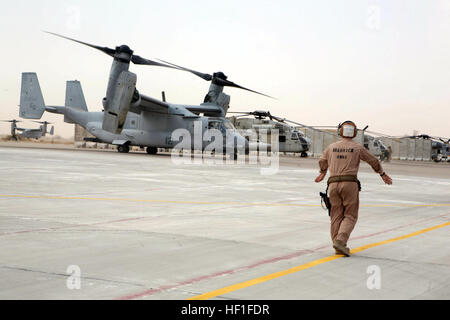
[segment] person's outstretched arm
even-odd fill
[[[328,169],[328,156],[329,148],[327,148],[323,153],[320,158],[319,161],[320,172],[319,176],[316,177],[315,182],[318,183],[322,181],[325,177]]]
[[[380,162],[376,157],[363,147],[361,150],[360,154],[361,160],[362,160],[368,163],[373,169],[376,173],[380,174],[380,175],[382,179],[386,184],[391,185],[392,183],[392,179],[384,172]]]

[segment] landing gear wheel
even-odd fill
[[[307,152],[302,152],[301,155],[301,157],[308,157]]]
[[[119,145],[118,148],[118,152],[121,153],[127,153],[131,150],[130,149],[128,145]]]
[[[147,153],[153,155],[157,154],[158,149],[155,147],[147,147],[146,150]]]
[[[439,154],[434,158],[434,162],[438,163],[442,161],[442,156],[443,155]]]

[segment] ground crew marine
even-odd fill
[[[331,224],[331,236],[336,254],[343,254],[350,257],[350,250],[347,246],[347,242],[358,218],[359,200],[359,182],[357,178],[357,174],[359,169],[360,160],[367,162],[375,172],[379,173],[383,180],[387,184],[392,184],[392,180],[384,171],[378,159],[362,146],[352,140],[356,136],[357,130],[356,125],[351,121],[346,121],[338,126],[338,132],[342,139],[330,145],[323,153],[319,160],[320,174],[314,181],[319,182],[323,180],[328,170],[330,171],[330,177],[328,181],[329,187],[329,196],[331,204],[331,210],[330,214]]]

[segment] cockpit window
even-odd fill
[[[296,133],[292,133],[291,138],[293,140],[298,140],[298,134]]]
[[[208,129],[215,129],[223,131],[226,130],[235,130],[235,128],[232,123],[228,120],[219,120],[213,119],[215,120],[210,119],[208,123]]]
[[[208,125],[208,129],[220,129],[220,122],[218,121],[209,121]]]

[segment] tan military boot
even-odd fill
[[[338,254],[342,254],[348,257],[351,257],[350,250],[343,242],[339,240],[335,240],[333,244],[333,248],[335,249],[337,255]]]
[[[335,255],[343,255],[345,254],[341,251],[337,249],[335,249]],[[344,246],[347,246],[347,244],[344,244]]]

